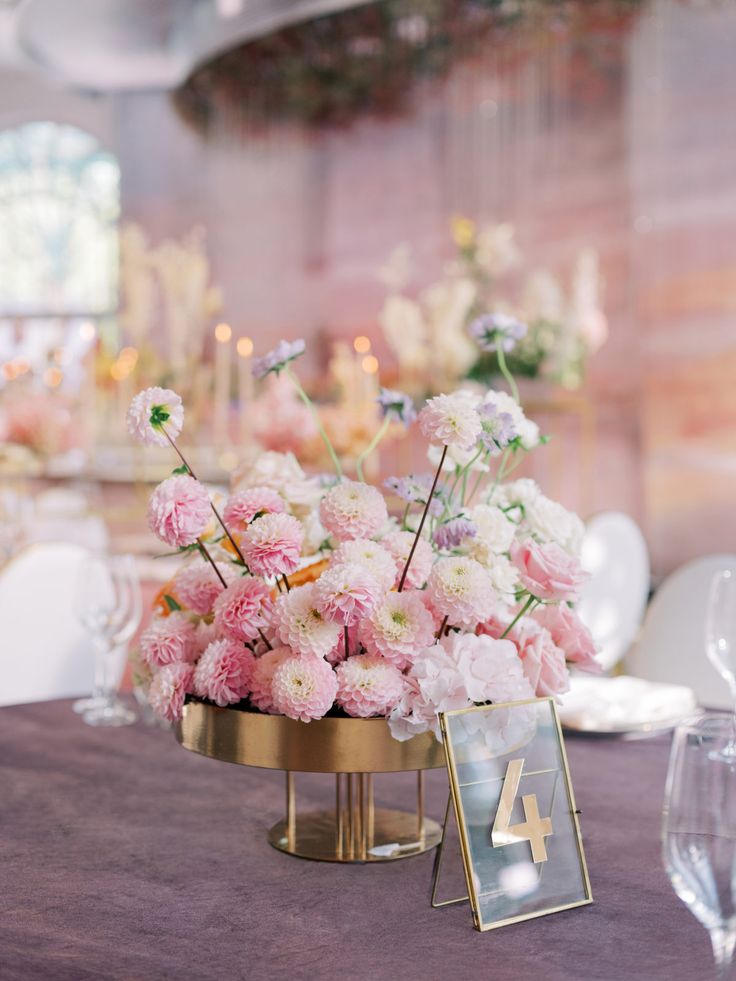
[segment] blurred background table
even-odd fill
[[[297,860],[276,852],[267,844],[266,831],[283,812],[283,782],[276,773],[215,763],[182,751],[168,733],[138,725],[125,730],[90,729],[73,715],[68,701],[5,708],[0,713],[0,818],[4,831],[0,849],[4,878],[0,923],[1,977],[6,981],[40,977],[64,981],[170,978],[185,975],[197,979],[250,978],[396,979],[411,981],[445,977],[493,977],[495,981],[512,981],[541,976],[548,981],[612,981],[620,978],[676,981],[711,976],[709,937],[675,895],[661,866],[659,833],[669,737],[637,741],[568,739],[568,751],[596,904],[483,935],[474,932],[466,903],[435,911],[429,906],[431,855],[378,866],[336,866]],[[447,793],[444,770],[428,773],[428,813],[441,818]],[[383,793],[409,805],[412,782],[384,774],[375,783],[379,802]],[[305,806],[320,799],[323,777],[303,774],[297,780]],[[461,886],[448,857],[442,897]]]

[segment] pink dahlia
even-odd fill
[[[364,718],[378,715],[385,716],[392,710],[401,698],[404,688],[403,676],[397,667],[378,656],[362,655],[349,657],[336,668],[337,684],[337,703],[351,716]]]
[[[173,584],[173,592],[179,602],[185,607],[200,616],[206,616],[212,613],[215,600],[223,590],[222,582],[210,564],[204,561],[196,561],[181,569],[175,576]],[[226,582],[231,582],[237,574],[231,564],[218,562],[217,567],[220,573]]]
[[[181,663],[167,664],[155,673],[148,692],[148,700],[155,714],[171,723],[181,720],[185,696],[192,691],[194,671],[192,665]]]
[[[278,666],[287,658],[294,655],[290,648],[284,646],[267,651],[255,659],[252,670],[251,681],[251,690],[249,698],[252,705],[265,713],[272,713],[276,711],[273,703],[272,688],[273,675]]]
[[[262,580],[251,577],[241,577],[219,593],[214,605],[215,624],[220,632],[229,639],[244,642],[248,642],[259,636],[259,632],[266,628],[270,622],[272,611],[272,600],[270,590]]]
[[[374,575],[381,588],[385,591],[390,590],[396,581],[397,575],[397,561],[384,546],[369,539],[355,539],[342,542],[335,551],[332,559],[333,564],[356,563],[362,566]]]
[[[524,618],[514,630],[514,640],[517,644],[522,663],[524,674],[538,697],[560,694],[569,690],[569,675],[566,665],[564,652],[554,642],[549,631],[542,627],[530,618]]]
[[[417,543],[404,584],[404,589],[421,589],[426,582],[429,575],[435,558],[431,544],[424,538],[420,538]],[[402,574],[415,539],[415,534],[407,531],[395,531],[384,537],[380,543],[395,558],[397,565],[397,572],[396,581],[397,585]]]
[[[133,398],[126,416],[126,422],[129,434],[142,443],[150,445],[169,446],[165,432],[174,442],[180,433],[183,425],[184,412],[181,397],[172,390],[153,387],[140,392]]]
[[[478,412],[470,399],[464,393],[458,392],[450,395],[441,394],[429,400],[419,414],[418,421],[422,434],[433,443],[439,443],[466,451],[474,449],[482,430],[481,420]]]
[[[304,534],[301,524],[294,516],[283,513],[270,513],[256,519],[251,523],[242,538],[242,547],[247,564],[254,574],[266,576],[288,575],[296,569],[299,563]]]
[[[169,664],[190,662],[196,659],[197,651],[195,642],[196,630],[194,623],[182,612],[176,611],[168,615],[154,619],[141,636],[140,641],[141,654],[145,662],[153,669],[160,668]]]
[[[578,598],[581,587],[588,577],[575,557],[571,556],[555,543],[539,544],[530,539],[520,543],[513,544],[510,551],[511,560],[519,571],[520,582],[532,595],[542,600],[574,602]]]
[[[259,515],[285,512],[286,506],[284,499],[277,491],[267,487],[254,487],[234,492],[229,498],[223,512],[223,519],[231,533],[240,535],[246,531],[248,525]]]
[[[238,702],[248,695],[255,658],[241,643],[226,639],[220,639],[213,642],[206,648],[196,666],[194,674],[194,688],[197,694],[214,702],[221,707]]]
[[[602,669],[600,664],[596,659],[596,647],[592,635],[575,611],[565,604],[543,606],[534,613],[533,619],[549,631],[555,645],[563,651],[567,662],[574,664],[576,668],[593,673],[599,673]]]
[[[292,589],[288,592],[280,595],[276,600],[272,625],[279,639],[297,653],[326,657],[335,646],[338,641],[341,631],[340,625],[326,619],[320,611],[316,583],[312,582]]]
[[[369,538],[380,530],[388,520],[388,513],[384,498],[376,488],[360,482],[346,480],[331,488],[325,495],[320,504],[320,519],[325,529],[339,541]]]
[[[486,570],[476,561],[466,556],[440,558],[433,567],[428,580],[427,589],[427,598],[438,613],[448,618],[448,625],[473,628],[490,615],[495,603],[495,597],[491,581]]]
[[[360,638],[368,653],[382,656],[401,670],[411,664],[416,653],[434,642],[435,627],[432,615],[423,602],[419,592],[390,592],[367,619],[361,623]]]
[[[328,620],[336,622],[344,626],[354,624],[371,614],[381,596],[381,590],[374,576],[356,563],[348,563],[333,566],[326,570],[318,580],[316,593],[323,616]]]
[[[325,660],[308,655],[293,654],[285,659],[275,668],[272,680],[272,696],[275,709],[288,717],[305,722],[323,717],[333,705],[337,690],[336,674]]]
[[[174,475],[165,480],[153,491],[148,508],[148,522],[151,529],[157,537],[173,548],[191,545],[201,536],[207,527],[211,513],[209,494],[204,486],[189,475]]]

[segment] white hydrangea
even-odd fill
[[[502,506],[507,506],[520,505],[526,509],[538,499],[541,495],[541,491],[536,481],[530,478],[520,478],[515,481],[507,483],[500,488],[506,503]]]

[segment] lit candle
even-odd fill
[[[244,336],[238,339],[236,347],[238,358],[238,389],[239,403],[238,407],[240,443],[246,445],[249,435],[249,425],[248,408],[253,396],[253,379],[251,367],[251,358],[254,348],[253,340],[248,337]]]
[[[232,329],[227,323],[219,323],[215,328],[215,365],[213,431],[215,449],[219,451],[224,449],[227,440],[231,363],[231,345]]]

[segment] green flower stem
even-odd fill
[[[363,463],[375,450],[385,435],[390,424],[389,416],[386,416],[374,437],[368,446],[356,459],[356,470],[359,480],[364,482]]]
[[[249,571],[246,561],[237,543],[226,526],[220,514],[213,501],[210,498],[210,506],[217,520],[223,529],[229,541],[236,553],[240,561],[247,571]],[[196,480],[198,480],[192,468],[168,433],[164,424],[162,424],[159,429],[164,435],[191,476]]]
[[[481,470],[475,483],[472,487],[467,498],[467,505],[469,506],[483,481],[488,477],[488,472]],[[487,451],[482,462],[485,466],[490,456],[490,451]]]
[[[493,483],[486,498],[486,504],[490,504],[496,489],[503,478],[506,474],[506,469],[505,469],[511,450],[507,448],[504,452]]]
[[[497,347],[496,351],[499,367],[503,375],[510,387],[512,395],[516,402],[520,402],[518,387],[508,367],[503,349],[503,338],[497,337]]]
[[[516,624],[536,603],[540,602],[536,597],[530,594],[524,606],[504,631],[499,639],[505,639],[512,629]]]
[[[315,406],[303,388],[297,377],[287,364],[284,369],[284,373],[290,378],[299,396],[312,415],[324,444],[327,449],[339,478],[343,477],[343,472],[340,462],[323,425]]]
[[[458,485],[465,477],[472,466],[478,459],[484,451],[482,446],[471,459],[461,468],[457,469],[455,479],[447,497],[448,502],[452,501],[453,498]]]
[[[402,591],[415,550],[426,520],[436,487],[447,453],[447,447],[445,444],[441,457],[427,501],[408,557],[398,586],[398,592]]]
[[[402,528],[404,531],[407,527],[407,520],[411,505],[409,501],[405,507],[401,522]]]

